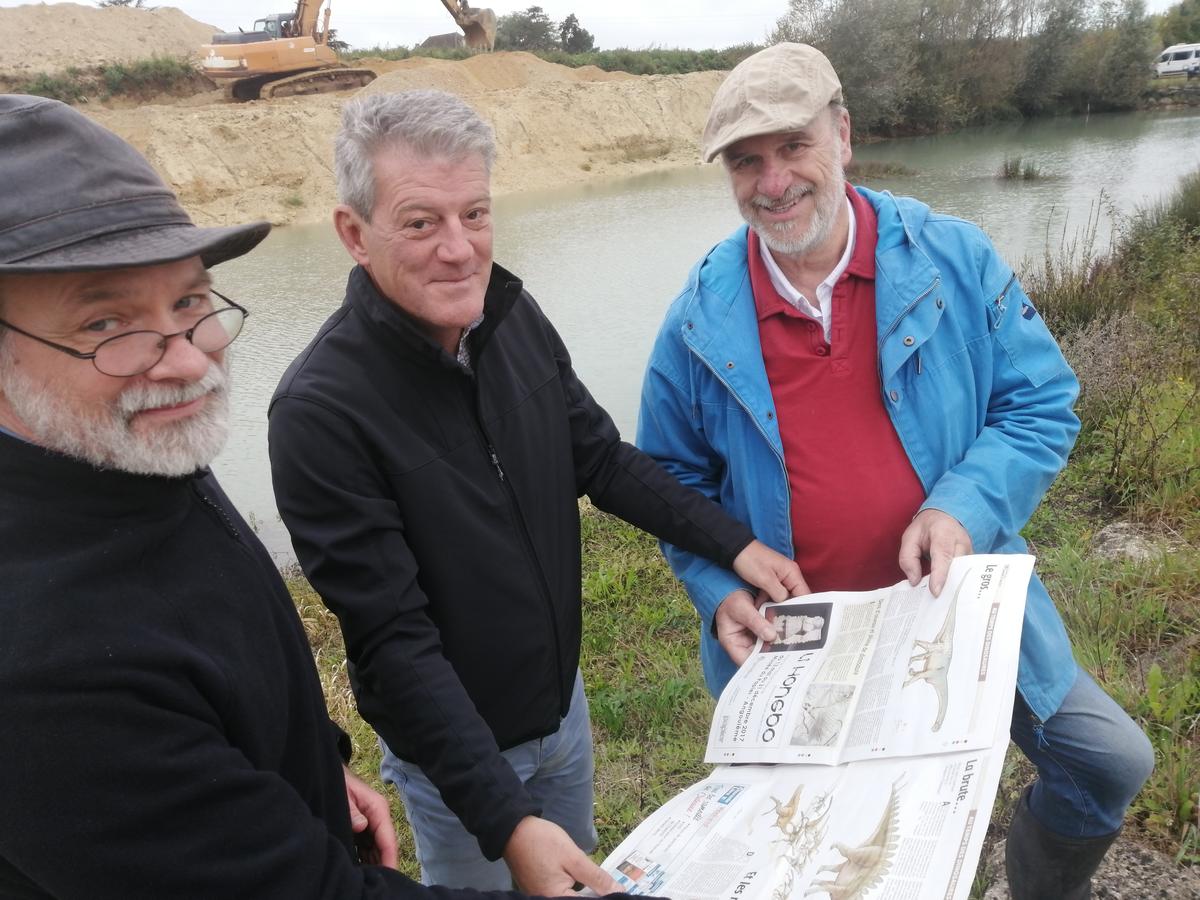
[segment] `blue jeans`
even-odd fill
[[[1154,753],[1148,738],[1121,708],[1080,668],[1078,678],[1056,713],[1041,724],[1017,694],[1010,732],[1013,740],[1037,768],[1039,775],[1028,800],[1033,816],[1048,830],[1069,838],[1090,838],[1110,835],[1121,827],[1127,808],[1154,768]]]
[[[561,826],[581,849],[590,853],[597,843],[593,805],[593,750],[588,708],[581,675],[577,673],[569,709],[556,732],[544,738],[532,740],[501,752],[542,810],[542,817]],[[381,774],[384,781],[397,785],[412,830],[423,883],[488,890],[512,890],[511,875],[504,861],[488,861],[482,854],[477,840],[444,804],[437,789],[418,767],[395,756],[381,740],[383,751]]]

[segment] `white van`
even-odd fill
[[[1183,74],[1200,69],[1200,44],[1178,44],[1166,48],[1156,60],[1154,64],[1155,77],[1179,74]]]

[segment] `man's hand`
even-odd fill
[[[778,602],[810,592],[798,566],[794,561],[771,549],[755,539],[740,552],[733,562],[733,571],[745,581],[766,593],[768,599]]]
[[[344,766],[345,784],[352,828],[360,859],[364,863],[397,869],[397,842],[388,801]]]
[[[737,590],[726,596],[714,614],[714,628],[719,644],[739,668],[750,655],[758,638],[768,642],[773,641],[777,635],[774,625],[761,615],[760,608],[768,598],[761,592],[757,599],[744,590]]]
[[[570,894],[577,882],[600,895],[622,891],[621,887],[586,855],[575,844],[563,829],[550,821],[532,816],[527,816],[519,822],[509,839],[503,855],[518,888],[526,894],[554,897]]]
[[[912,585],[918,584],[922,576],[922,559],[928,559],[930,563],[930,575],[929,588],[934,597],[939,596],[945,584],[950,563],[953,558],[972,553],[972,541],[966,530],[955,518],[939,510],[930,508],[921,511],[912,521],[901,537],[899,556],[899,566]]]

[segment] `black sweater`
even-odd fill
[[[349,279],[347,299],[285,374],[270,409],[270,450],[277,503],[305,572],[340,621],[354,672],[359,710],[398,755],[421,766],[489,858],[497,859],[520,818],[539,811],[498,750],[553,733],[567,708],[580,651],[581,611],[579,496],[671,542],[728,565],[753,536],[699,494],[684,488],[637,449],[620,440],[616,428],[576,376],[560,337],[516,278],[494,265],[482,325],[470,335],[471,372],[426,338],[407,314],[379,294],[365,271],[356,267]]]
[[[151,478],[98,470],[0,433],[0,867],[0,898],[172,898],[444,898],[453,892],[422,888],[393,871],[354,863],[341,760],[307,642],[293,604],[271,560],[207,472],[181,479]]]

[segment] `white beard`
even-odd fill
[[[106,469],[116,469],[135,474],[174,477],[184,476],[208,465],[223,448],[229,432],[229,390],[228,357],[223,364],[212,362],[204,376],[195,383],[167,385],[143,382],[131,385],[112,403],[99,407],[85,407],[75,398],[58,393],[52,384],[37,384],[11,363],[9,355],[0,348],[0,391],[36,444]],[[138,411],[188,402],[207,394],[209,398],[193,416],[134,431],[132,419]]]
[[[758,194],[739,206],[744,219],[772,252],[787,255],[801,255],[822,244],[831,234],[845,196],[845,174],[841,160],[837,159],[830,177],[818,191],[809,186],[794,185],[777,201]],[[759,208],[785,204],[801,197],[808,193],[814,194],[814,208],[806,231],[792,235],[793,223],[763,223],[757,213]]]

